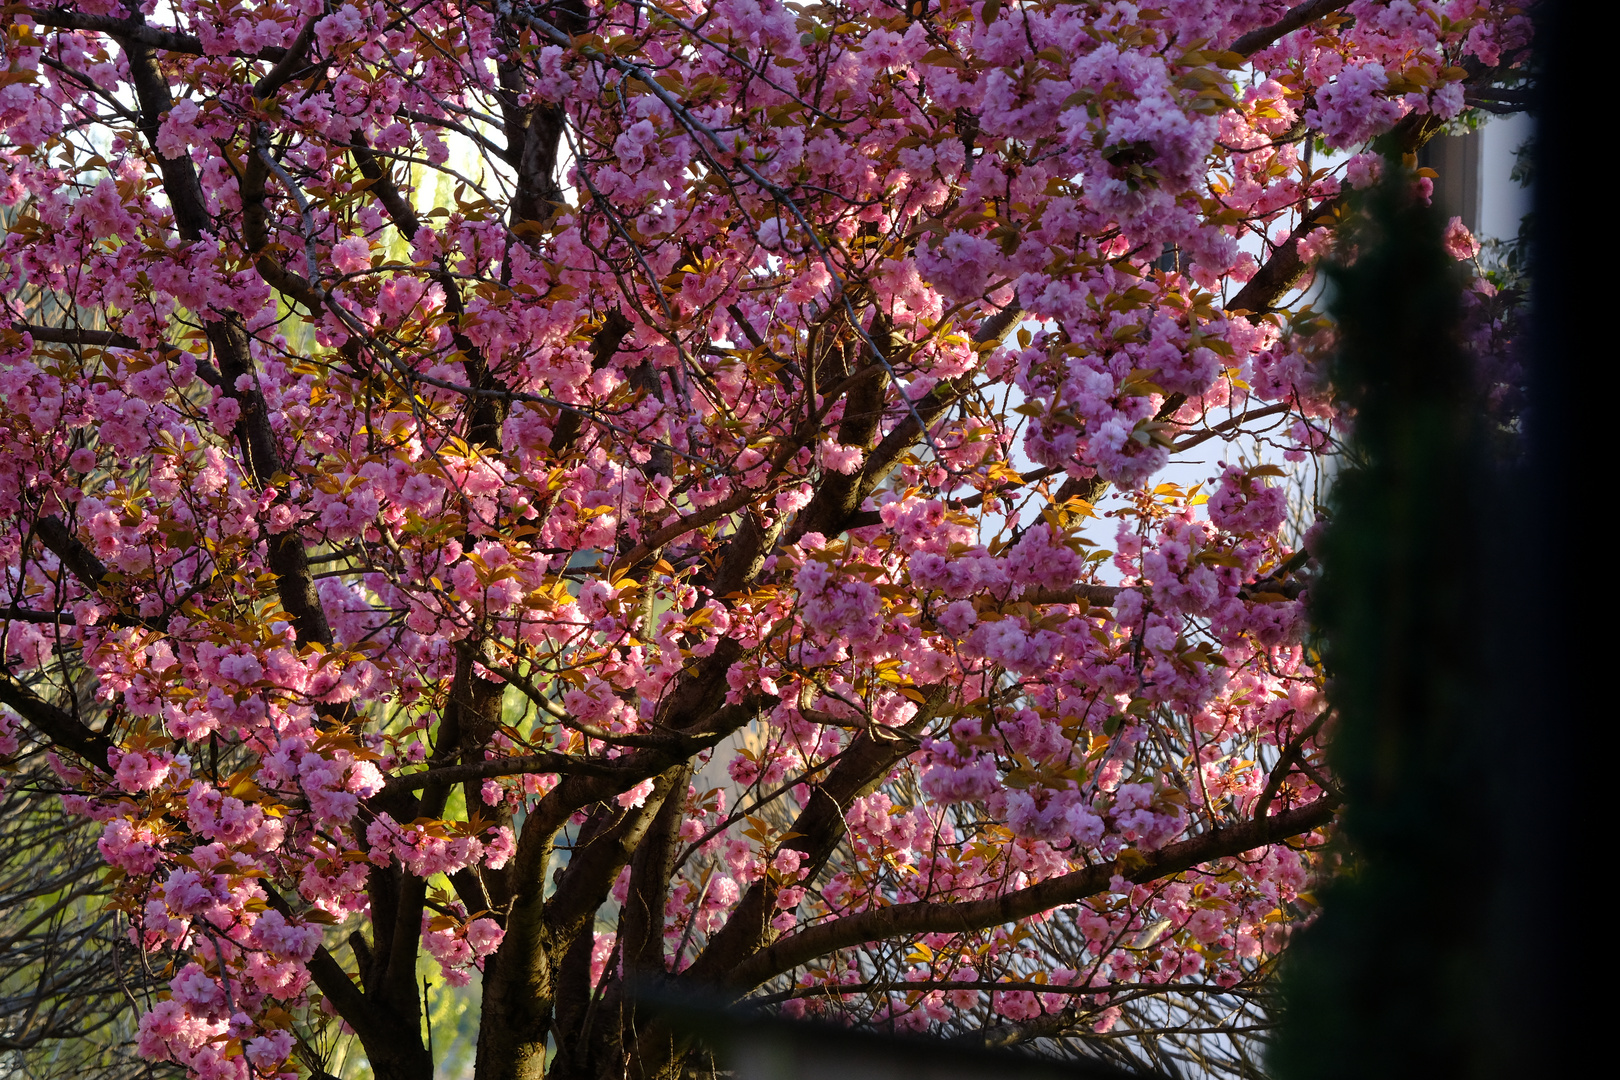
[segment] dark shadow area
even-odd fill
[[[1354,418],[1348,465],[1336,488],[1312,606],[1337,718],[1330,758],[1347,794],[1339,844],[1344,870],[1324,892],[1322,916],[1292,943],[1284,968],[1285,1018],[1271,1063],[1279,1079],[1560,1076],[1578,1030],[1572,976],[1579,935],[1560,945],[1551,940],[1573,924],[1567,901],[1580,790],[1593,761],[1578,759],[1581,683],[1599,670],[1583,665],[1568,573],[1572,563],[1571,469],[1580,458],[1574,439],[1582,263],[1576,227],[1577,121],[1574,4],[1538,7],[1536,182],[1531,327],[1520,349],[1522,409],[1501,410],[1500,375],[1470,347],[1465,327],[1462,277],[1441,244],[1446,217],[1414,196],[1413,176],[1396,157],[1387,162],[1385,182],[1365,200],[1347,262],[1332,273],[1331,307],[1341,330],[1333,379]]]

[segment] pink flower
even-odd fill
[[[160,153],[171,158],[183,157],[197,139],[196,122],[199,112],[198,103],[188,98],[181,98],[165,115],[161,124],[156,145]]]
[[[251,1039],[244,1046],[244,1055],[257,1069],[267,1072],[274,1070],[286,1061],[294,1045],[294,1038],[289,1032],[279,1030]]]
[[[654,782],[652,778],[648,778],[615,797],[621,807],[629,808],[642,806],[653,788]]]
[[[1447,252],[1460,261],[1470,260],[1479,254],[1481,246],[1464,224],[1460,217],[1453,216],[1448,223],[1444,232],[1443,241]]]
[[[345,274],[356,273],[370,268],[370,243],[362,236],[351,236],[340,241],[331,249],[331,262],[338,271]]]
[[[861,447],[842,445],[824,439],[818,446],[817,457],[823,467],[835,472],[847,475],[852,475],[860,470],[865,452]]]
[[[114,774],[120,789],[132,793],[150,790],[161,784],[168,775],[174,762],[172,755],[161,753],[128,752],[123,754],[115,749],[108,752],[109,764],[114,766]]]
[[[1201,908],[1192,912],[1187,921],[1186,928],[1195,939],[1208,945],[1219,937],[1223,929],[1223,920],[1219,912],[1208,908]]]
[[[485,865],[492,869],[499,869],[505,865],[515,853],[515,844],[511,829],[505,825],[493,830],[494,836],[485,843]]]
[[[480,957],[487,956],[497,949],[504,936],[504,931],[493,919],[481,918],[467,924],[466,937],[475,954]]]

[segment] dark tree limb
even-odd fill
[[[40,697],[35,691],[18,680],[8,672],[0,671],[0,702],[11,708],[54,746],[70,751],[100,771],[109,772],[108,752],[114,748],[113,743],[71,714]]]
[[[1323,16],[1347,7],[1352,0],[1307,0],[1292,8],[1277,22],[1242,35],[1229,45],[1230,50],[1247,58],[1273,44],[1284,36]]]
[[[41,515],[34,523],[35,533],[84,587],[93,593],[99,590],[107,574],[107,567],[74,533],[57,515]]]
[[[196,36],[148,26],[140,18],[128,19],[84,14],[67,7],[28,10],[28,14],[38,25],[58,29],[88,31],[104,33],[147,48],[198,56],[206,55],[202,43]],[[252,54],[232,52],[233,57],[280,62],[287,51],[278,47],[268,47]]]
[[[1246,312],[1252,320],[1276,310],[1279,302],[1303,280],[1309,268],[1299,255],[1298,246],[1300,241],[1318,229],[1334,224],[1343,202],[1343,196],[1337,196],[1303,210],[1301,220],[1250,280],[1225,306],[1231,312]],[[1401,120],[1382,140],[1386,146],[1400,154],[1414,153],[1442,129],[1444,122],[1431,113],[1412,113]]]
[[[1331,821],[1340,801],[1326,795],[1315,802],[1261,819],[1250,820],[1173,844],[1153,853],[1139,853],[1141,861],[1128,864],[1113,860],[989,899],[959,903],[917,902],[872,909],[809,927],[774,944],[729,969],[724,983],[739,994],[774,977],[841,949],[881,939],[906,937],[927,933],[967,933],[1015,921],[1104,892],[1115,874],[1137,883],[1163,879],[1201,864],[1300,836]]]
[[[813,786],[810,800],[794,821],[790,831],[796,835],[781,846],[804,854],[800,870],[806,879],[813,878],[829,860],[846,833],[844,814],[855,799],[874,790],[888,775],[890,770],[916,747],[915,738],[934,719],[950,688],[942,684],[930,688],[925,702],[905,728],[887,733],[881,739],[868,732],[859,733],[823,782]],[[733,967],[754,955],[776,935],[769,924],[781,886],[767,876],[751,884],[723,928],[715,934],[684,975],[695,981],[720,981]]]
[[[206,319],[204,330],[218,358],[224,389],[241,407],[236,432],[246,469],[258,485],[267,485],[282,467],[277,441],[269,421],[268,406],[258,385],[246,329],[239,315],[229,313]],[[164,187],[181,237],[197,243],[210,226],[201,186],[193,163],[186,157],[167,157],[157,150],[157,136],[163,117],[173,106],[172,94],[150,48],[133,37],[121,35],[140,107],[140,126],[159,163]],[[316,593],[304,544],[295,528],[267,538],[270,568],[277,576],[278,597],[290,617],[300,644],[315,642],[329,647],[334,639]]]

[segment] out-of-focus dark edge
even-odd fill
[[[1332,274],[1332,308],[1341,328],[1334,383],[1355,417],[1351,467],[1337,481],[1312,608],[1338,717],[1329,758],[1347,793],[1341,837],[1348,870],[1323,891],[1321,918],[1292,942],[1283,970],[1284,1019],[1270,1064],[1280,1080],[1557,1076],[1574,1070],[1577,1043],[1592,1036],[1573,968],[1594,949],[1571,902],[1596,883],[1577,877],[1573,848],[1599,820],[1575,805],[1608,749],[1579,728],[1615,711],[1586,700],[1595,621],[1575,618],[1574,599],[1604,603],[1570,581],[1588,561],[1574,552],[1573,501],[1583,456],[1573,399],[1602,393],[1573,360],[1601,334],[1600,358],[1615,353],[1609,329],[1593,316],[1611,307],[1612,265],[1596,271],[1594,254],[1609,247],[1583,222],[1608,131],[1582,124],[1574,83],[1582,71],[1576,40],[1600,40],[1596,26],[1576,25],[1574,4],[1538,5],[1536,183],[1529,386],[1524,439],[1503,440],[1490,424],[1465,351],[1457,345],[1458,280],[1440,245],[1441,217],[1415,204],[1395,160],[1388,181],[1361,205],[1355,258]],[[1499,583],[1520,576],[1546,585],[1508,600]]]
[[[1537,7],[1534,190],[1527,482],[1522,497],[1526,550],[1512,569],[1533,568],[1549,583],[1515,619],[1523,629],[1524,673],[1511,704],[1522,711],[1517,743],[1500,747],[1502,780],[1513,802],[1515,865],[1521,869],[1496,914],[1503,947],[1502,984],[1541,988],[1513,995],[1506,1065],[1520,1075],[1572,1075],[1599,1055],[1596,1036],[1612,1022],[1607,995],[1582,986],[1594,952],[1584,934],[1569,934],[1591,911],[1587,890],[1599,880],[1582,873],[1607,807],[1597,806],[1600,793],[1613,789],[1613,695],[1600,701],[1597,682],[1617,665],[1597,625],[1612,603],[1613,588],[1579,588],[1583,567],[1597,566],[1595,521],[1603,516],[1597,469],[1612,462],[1613,450],[1596,445],[1601,422],[1592,404],[1611,382],[1617,348],[1607,317],[1613,309],[1614,254],[1607,230],[1596,236],[1586,208],[1612,139],[1615,99],[1612,76],[1613,9],[1565,0],[1543,0]],[[1590,500],[1581,523],[1575,519],[1581,495]]]
[[[961,1045],[934,1039],[856,1030],[832,1024],[782,1019],[696,995],[650,992],[637,995],[649,1016],[659,1021],[681,1040],[708,1048],[723,1067],[735,1069],[752,1048],[769,1043],[785,1062],[816,1058],[824,1067],[786,1070],[767,1078],[746,1067],[737,1071],[735,1080],[831,1080],[827,1063],[848,1064],[839,1075],[883,1076],[901,1080],[1166,1080],[1159,1073],[1128,1071],[1103,1062],[1050,1059]]]

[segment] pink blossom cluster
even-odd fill
[[[1015,925],[856,944],[768,978],[887,1020],[923,1028],[979,1006],[1018,1021],[1082,1004],[1098,1031],[1118,1022],[1117,987],[1251,979],[1302,918],[1326,818],[1154,879],[1130,877],[1168,850],[1334,803],[1319,757],[1327,708],[1304,636],[1311,565],[1290,510],[1291,468],[1325,461],[1342,423],[1319,357],[1331,340],[1288,288],[1254,298],[1280,259],[1299,285],[1334,247],[1333,200],[1400,166],[1367,145],[1460,116],[1471,71],[1519,63],[1530,38],[1525,12],[1490,0],[1367,0],[1269,37],[1288,6],[1274,1],[937,3],[912,16],[874,0],[822,12],[770,0],[584,4],[563,29],[553,4],[184,0],[142,9],[157,60],[119,35],[134,6],[95,0],[7,18],[0,92],[0,583],[0,674],[23,708],[0,712],[0,760],[64,716],[97,719],[51,752],[68,811],[94,821],[136,943],[173,961],[170,993],[141,1019],[140,1050],[208,1080],[290,1077],[297,1026],[336,1000],[319,972],[358,992],[368,934],[427,950],[453,985],[546,937],[512,922],[591,885],[570,961],[604,992],[626,972],[620,935],[597,924],[641,901],[670,970],[709,980],[739,938],[760,951],[897,904],[970,904],[1112,867],[1085,896],[1027,918],[1072,923],[1078,954],[1058,957]],[[1513,410],[1512,321],[1484,279],[1471,291],[1469,329],[1505,411]],[[630,849],[607,837],[664,836],[669,874],[645,897]],[[1351,153],[1334,169],[1315,168],[1300,131]],[[1471,264],[1479,245],[1455,222],[1447,250]],[[1208,467],[1204,485],[1163,479],[1172,462]]]

